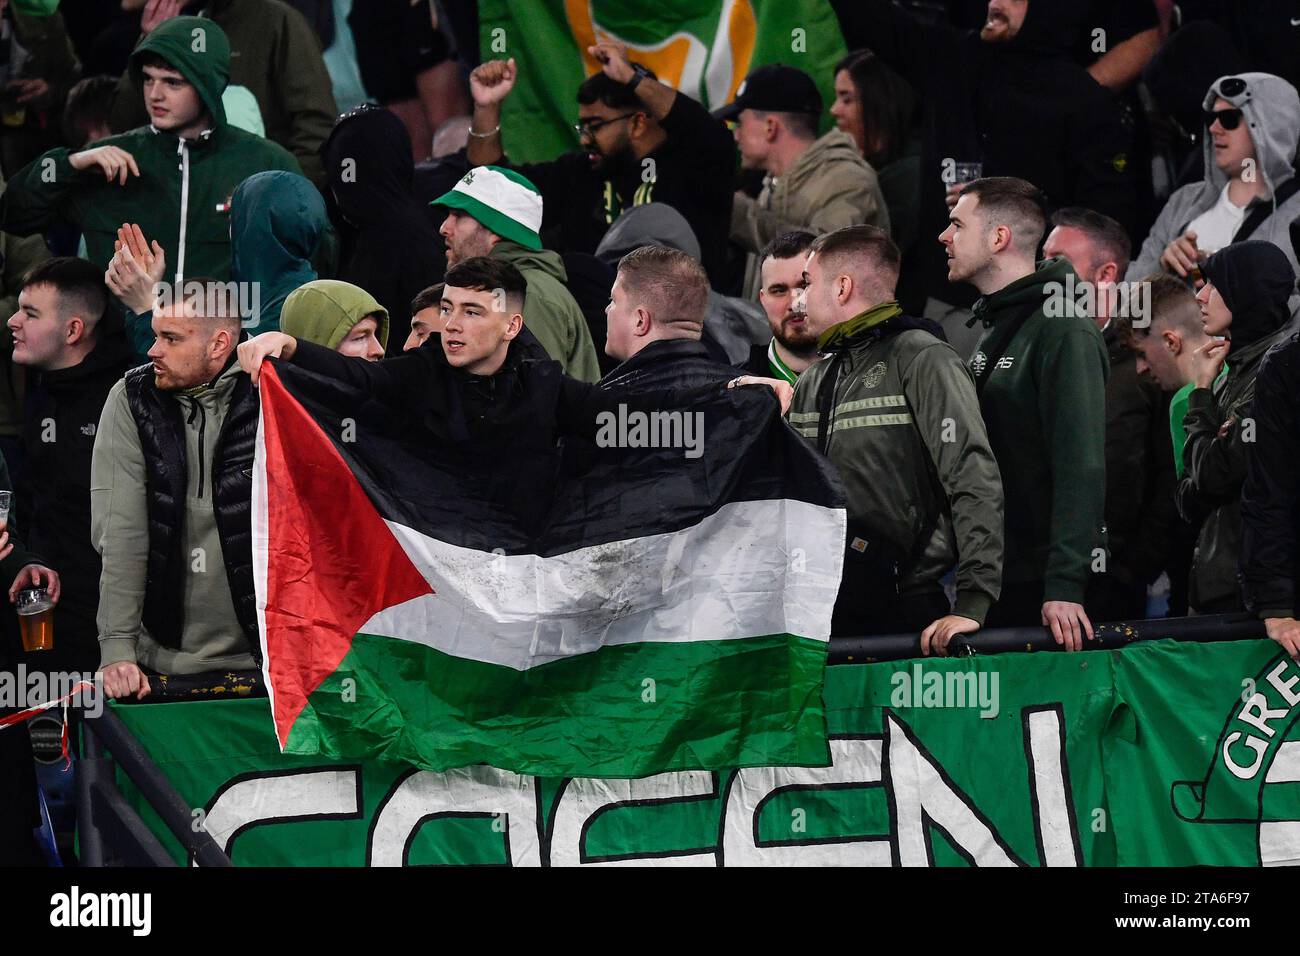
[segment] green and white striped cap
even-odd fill
[[[533,250],[540,250],[542,246],[539,235],[543,214],[543,199],[536,186],[524,176],[512,170],[490,165],[473,168],[448,192],[432,201],[431,205],[441,205],[464,211],[494,233]]]

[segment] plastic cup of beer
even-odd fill
[[[44,587],[34,587],[21,590],[17,596],[16,607],[19,620],[22,641],[24,649],[29,652],[54,649],[53,603]]]

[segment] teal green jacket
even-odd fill
[[[1091,317],[1043,307],[1054,292],[1062,305],[1069,262],[1059,257],[1041,262],[1035,272],[976,302],[973,312],[988,328],[969,363],[977,381],[989,360],[986,352],[1001,323],[1012,322],[1028,308],[1037,305],[989,372],[980,396],[980,406],[1003,481],[1007,501],[1005,583],[1044,582],[1044,600],[1082,603],[1090,572],[1106,567],[1104,514],[1105,496],[1105,387],[1110,363],[1103,337]]]

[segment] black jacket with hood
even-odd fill
[[[1289,319],[1288,298],[1297,280],[1287,257],[1273,244],[1255,239],[1227,246],[1205,260],[1203,273],[1216,288],[1233,317],[1228,331],[1231,343],[1226,362],[1228,372],[1211,388],[1195,388],[1190,394],[1184,423],[1187,439],[1182,453],[1186,470],[1178,488],[1178,508],[1185,520],[1194,523],[1204,518],[1197,542],[1190,583],[1190,604],[1201,613],[1225,613],[1241,610],[1243,605],[1236,581],[1241,534],[1240,505],[1250,446],[1260,444],[1253,406],[1260,363],[1266,352],[1286,335],[1285,328]]]
[[[1135,215],[1136,188],[1129,164],[1132,137],[1112,96],[1069,58],[1069,45],[1075,33],[1070,3],[1031,1],[1021,30],[1010,42],[982,42],[977,32],[924,24],[890,0],[831,0],[849,48],[868,47],[914,86],[924,102],[919,254],[928,293],[955,302],[964,292],[948,284],[942,246],[923,237],[937,237],[947,225],[943,160],[983,163],[983,175],[1026,178],[1043,190],[1053,207],[1080,205],[1102,212],[1128,225]]]
[[[413,191],[414,165],[408,131],[393,112],[366,105],[341,116],[324,147],[326,172],[343,247],[339,278],[369,291],[390,314],[389,355],[400,354],[409,326],[411,301],[422,289],[441,281],[446,269],[445,245],[438,231],[439,221],[433,209],[417,200]]]

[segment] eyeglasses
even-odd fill
[[[610,124],[624,120],[636,115],[639,111],[635,111],[616,117],[604,120],[596,119],[589,119],[580,122],[573,127],[580,137],[585,135],[594,136],[598,130]]]
[[[1243,110],[1235,108],[1215,111],[1204,111],[1205,124],[1208,128],[1217,120],[1224,129],[1229,131],[1234,130],[1239,126],[1243,118]]]

